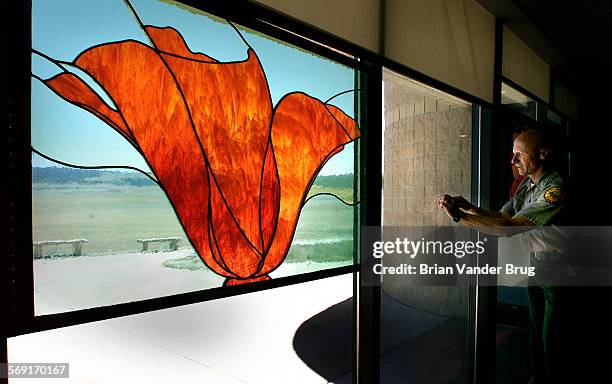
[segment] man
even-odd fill
[[[515,195],[518,190],[518,188],[522,183],[526,177],[520,175],[515,165],[511,163],[511,169],[513,177],[514,178],[509,191],[509,198],[511,199]],[[512,140],[514,141],[521,133],[531,129],[527,126],[523,126],[523,127],[512,133]]]
[[[560,214],[565,205],[567,194],[563,180],[558,173],[549,168],[549,161],[552,156],[552,151],[548,134],[542,130],[530,130],[520,134],[514,141],[513,154],[511,163],[525,179],[519,186],[515,195],[497,212],[476,207],[460,196],[452,197],[443,194],[438,200],[438,206],[447,213],[450,218],[462,224],[479,229],[487,233],[503,236],[510,236],[529,229],[524,227],[548,225]]]
[[[441,196],[438,200],[438,206],[454,221],[490,234],[505,236],[511,236],[538,226],[545,226],[560,223],[567,199],[567,188],[559,174],[551,169],[550,163],[552,152],[550,138],[544,130],[528,130],[517,136],[514,143],[511,163],[525,179],[518,187],[516,194],[497,212],[476,207],[460,196],[452,197],[448,195]],[[563,341],[568,339],[563,335],[570,329],[569,314],[571,307],[567,287],[555,287],[545,283],[541,285],[532,285],[528,287],[529,306],[530,344],[533,373],[532,383],[556,383],[565,382],[571,369],[569,362],[569,346]],[[536,267],[536,278],[546,270],[546,266],[556,261],[554,252],[530,252],[531,265]],[[531,280],[530,284],[540,284]]]

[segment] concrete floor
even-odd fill
[[[70,366],[70,379],[12,379],[10,383],[114,383],[211,383],[215,384],[258,383],[323,383],[352,384],[353,323],[352,274],[175,308],[15,337],[8,340],[8,362],[68,362]],[[383,294],[381,304],[381,384],[407,383],[463,383],[466,363],[467,321],[452,319],[407,307]],[[525,331],[500,327],[498,331],[498,383],[521,383],[526,373],[526,362],[515,359],[526,354]]]
[[[352,296],[353,282],[350,274],[305,283],[175,308],[15,337],[8,340],[8,362],[68,362],[70,366],[70,379],[12,379],[11,383],[23,384],[97,383],[226,383],[230,384],[243,383],[327,383],[328,381],[309,368],[295,352],[293,342],[296,331],[307,319]],[[343,326],[352,327],[350,320]]]

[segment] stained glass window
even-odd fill
[[[355,146],[361,135],[355,105],[355,70],[223,19],[171,1],[144,0],[91,2],[68,0],[50,2],[32,1],[32,171],[35,308],[37,315],[115,304],[228,285],[237,285],[352,264],[355,257],[354,222],[360,199],[355,192]]]

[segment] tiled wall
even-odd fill
[[[385,82],[384,181],[383,224],[388,225],[443,225],[448,223],[446,216],[439,212],[435,204],[436,197],[443,193],[464,195],[469,201],[471,188],[471,149],[472,142],[471,109],[469,105],[453,104],[433,96],[419,94],[410,88]]]
[[[409,82],[396,81],[391,77],[385,79],[384,95],[385,111],[383,200],[383,226],[437,226],[454,224],[436,207],[436,199],[440,194],[461,195],[470,201],[471,189],[472,113],[471,105],[465,104],[428,89],[420,89]],[[405,304],[443,315],[463,318],[467,317],[468,293],[467,288],[422,286],[412,277],[401,275],[384,275],[383,280],[383,290],[391,297]],[[391,259],[401,256],[386,254],[385,259],[389,264],[398,265],[403,261]]]

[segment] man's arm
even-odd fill
[[[521,216],[511,216],[504,211],[499,212],[488,210],[475,206],[460,196],[452,197],[446,195],[439,197],[438,204],[452,220],[454,217],[453,209],[460,209],[460,217],[459,223],[463,225],[469,226],[489,234],[508,237],[528,230],[536,224]]]
[[[484,209],[476,206],[471,203],[461,196],[452,196],[453,203],[460,209],[467,214],[477,215],[483,217],[492,217],[497,218],[502,216],[501,212]]]
[[[500,236],[509,237],[522,232],[528,231],[532,227],[536,225],[522,216],[517,216],[511,217],[506,213],[483,210],[487,213],[497,212],[498,216],[485,216],[477,214],[464,213],[463,217],[459,221],[459,223],[479,230],[486,233]]]

